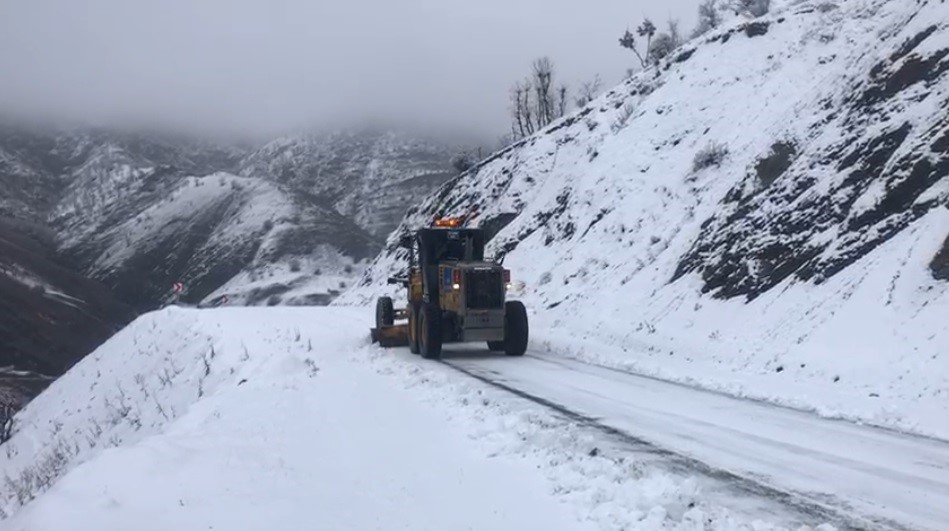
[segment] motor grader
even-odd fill
[[[507,292],[511,287],[510,272],[497,262],[485,260],[484,253],[486,239],[485,230],[476,228],[463,228],[460,219],[437,219],[431,227],[420,229],[401,238],[400,246],[408,251],[409,265],[406,276],[389,278],[387,283],[405,286],[407,294],[407,306],[396,309],[391,297],[379,297],[376,307],[376,326],[371,333],[372,340],[384,347],[408,345],[411,352],[429,359],[441,359],[443,343],[485,341],[490,351],[501,351],[511,356],[521,356],[526,352],[529,330],[526,309],[522,302],[505,300]],[[396,325],[396,320],[408,321]]]

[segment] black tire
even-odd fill
[[[499,341],[488,341],[487,346],[490,351],[499,352],[505,350],[505,344],[503,340]]]
[[[376,328],[381,328],[384,326],[391,326],[394,322],[394,307],[391,297],[381,297],[377,299],[376,312]]]
[[[418,323],[419,306],[411,302],[408,309],[408,323],[409,345],[410,352],[414,354],[420,354],[419,330]]]
[[[504,350],[508,356],[521,356],[526,352],[528,343],[529,333],[528,317],[525,306],[519,301],[510,301],[505,304],[505,327]]]
[[[441,311],[436,305],[430,304],[424,304],[421,309],[419,321],[419,332],[420,352],[423,358],[436,360],[441,358],[442,350],[442,332]]]

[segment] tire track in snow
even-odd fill
[[[858,516],[846,513],[852,509],[843,501],[832,496],[818,493],[804,493],[780,488],[767,482],[762,478],[739,474],[726,469],[714,467],[696,458],[668,449],[628,432],[609,425],[600,418],[581,413],[563,404],[525,391],[503,381],[503,375],[496,371],[474,371],[444,358],[441,363],[458,372],[496,388],[552,410],[564,418],[581,426],[598,431],[630,451],[660,458],[664,466],[676,472],[702,475],[725,485],[731,490],[746,496],[761,498],[778,503],[801,515],[804,519],[819,523],[831,523],[840,531],[918,531],[913,528],[888,519]]]

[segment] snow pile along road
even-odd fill
[[[443,365],[400,360],[366,343],[366,311],[345,309],[229,309],[198,311],[172,308],[140,318],[65,375],[19,414],[13,439],[3,445],[2,529],[296,529],[540,529],[743,530],[812,529],[820,519],[786,510],[775,503],[727,489],[711,478],[666,470],[655,454],[636,455],[541,407],[472,380]]]
[[[938,1],[773,2],[772,14],[754,21],[735,21],[683,46],[662,63],[623,83],[576,113],[487,160],[446,185],[409,212],[400,231],[426,226],[438,215],[477,216],[472,223],[496,233],[489,247],[526,287],[521,296],[532,310],[533,347],[650,375],[896,429],[949,438],[949,184],[949,4]],[[405,253],[397,248],[397,230],[360,285],[337,302],[362,305],[388,290],[385,280],[405,267]]]

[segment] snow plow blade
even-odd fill
[[[408,331],[408,324],[386,326],[379,328],[375,328],[371,329],[371,338],[373,343],[378,342],[382,347],[387,348],[403,346],[408,346],[409,342]]]

